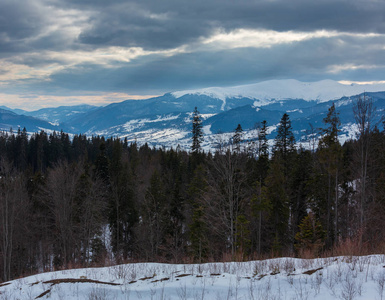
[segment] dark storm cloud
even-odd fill
[[[55,6],[55,3],[48,0],[2,0],[0,3],[0,58],[14,55],[22,53],[28,53],[41,50],[62,50],[75,49],[79,47],[75,42],[76,38],[73,37],[67,32],[71,26],[74,28],[86,23],[86,18],[81,16],[80,12],[76,12]]]
[[[0,29],[3,37],[3,39],[8,38],[12,40],[16,39],[18,40],[32,36],[38,34],[42,25],[40,15],[36,7],[33,3],[33,1],[29,2],[21,1],[10,1],[6,0],[0,2],[0,9],[1,13],[0,24]]]
[[[138,46],[150,49],[159,49],[172,48],[189,42],[200,37],[206,37],[219,28],[228,31],[240,28],[246,28],[253,29],[257,28],[270,29],[278,31],[311,31],[323,29],[350,32],[370,32],[385,33],[384,21],[385,1],[310,1],[306,0],[258,1],[220,1],[216,0],[206,1],[162,1],[154,0],[152,1],[123,1],[98,2],[70,1],[71,6],[95,12],[91,22],[91,27],[83,31],[79,37],[80,42],[98,45],[103,44],[125,46]]]
[[[116,46],[138,46],[147,49],[170,49],[210,35],[219,28],[228,31],[241,28],[257,29],[269,29],[279,31],[311,31],[323,29],[350,32],[385,32],[385,1],[368,0],[334,1],[285,0],[259,1],[243,0],[245,1],[201,0],[190,1],[170,0],[123,1],[119,0],[102,1],[66,0],[2,0],[0,4],[0,52],[25,51],[36,49],[49,49],[80,48],[87,44],[96,47],[109,45]],[[47,27],[55,23],[59,14],[72,9],[78,11],[80,15],[73,15],[73,21],[79,23],[80,32],[70,40],[58,30],[49,34],[39,36]]]
[[[368,58],[363,50],[369,47],[364,43],[360,44],[360,37],[353,41],[351,37],[346,38],[349,43],[342,41],[340,36],[335,38],[323,38],[295,43],[278,45],[272,48],[243,48],[213,52],[201,51],[190,53],[184,53],[167,57],[160,57],[156,55],[142,57],[118,68],[112,68],[106,69],[99,65],[83,64],[57,73],[51,76],[49,81],[37,84],[33,83],[33,87],[50,92],[78,90],[107,91],[117,91],[134,94],[159,94],[171,91],[212,86],[224,86],[237,85],[272,79],[294,78],[305,81],[313,81],[328,78],[337,80],[342,79],[337,67],[352,64],[374,66],[373,75],[369,78],[374,81],[383,75],[385,64],[385,58],[382,54],[383,50],[379,46],[381,41],[374,40],[370,43],[377,46],[367,50]],[[359,68],[347,71],[351,80],[359,80],[367,72]]]
[[[38,35],[41,29],[44,25],[35,6],[31,0],[31,2],[21,1],[12,1],[6,0],[0,2],[0,52],[26,51],[24,44],[25,39]]]

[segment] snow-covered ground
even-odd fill
[[[239,263],[178,264],[140,263],[127,264],[109,267],[81,269],[52,272],[31,276],[0,284],[0,299],[91,299],[95,300],[110,299],[237,299],[285,299],[289,300],[294,299],[383,299],[385,283],[385,255],[356,256],[310,259],[283,258]]]

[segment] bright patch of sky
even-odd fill
[[[224,33],[220,32],[203,41],[203,44],[212,44],[216,47],[225,49],[232,48],[252,47],[257,48],[269,48],[275,45],[298,42],[315,38],[329,38],[338,36],[343,34],[334,31],[330,32],[324,30],[311,32],[299,32],[291,31],[281,32],[270,30],[253,30],[239,29],[228,33]]]

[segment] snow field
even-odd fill
[[[299,299],[341,299],[345,300],[362,299],[383,299],[385,283],[385,255],[357,256],[311,259],[281,258],[258,261],[198,264],[175,264],[141,263],[127,264],[109,267],[67,270],[40,274],[0,284],[0,298],[9,300],[24,299],[88,299],[92,300],[113,299],[195,299],[259,299],[263,300],[284,299],[290,300]]]

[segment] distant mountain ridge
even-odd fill
[[[48,131],[59,130],[74,134],[103,135],[107,137],[114,136],[141,143],[148,143],[154,146],[175,147],[179,144],[182,148],[189,149],[191,132],[191,114],[196,106],[202,115],[205,136],[204,149],[212,149],[216,139],[223,138],[223,134],[231,135],[239,123],[244,130],[245,137],[250,137],[255,126],[265,119],[268,123],[270,135],[268,139],[274,139],[276,126],[285,112],[289,114],[297,140],[306,141],[306,135],[310,127],[316,128],[324,126],[322,121],[326,114],[328,109],[334,102],[340,115],[343,130],[341,134],[345,139],[353,136],[352,125],[354,121],[352,106],[357,97],[362,97],[364,93],[372,98],[379,112],[383,112],[385,108],[385,85],[344,85],[335,81],[327,80],[311,83],[306,83],[293,80],[275,80],[256,84],[226,88],[213,88],[166,93],[162,96],[143,100],[129,100],[100,107],[85,105],[41,109],[33,112],[23,112],[19,114],[5,110],[0,110],[0,129],[7,130],[11,127],[26,127],[29,132],[44,130]]]
[[[10,131],[10,129],[14,130],[18,130],[18,128],[23,129],[24,127],[28,129],[29,132],[37,132],[42,129],[49,130],[58,130],[59,127],[56,127],[49,123],[43,120],[34,118],[29,116],[21,115],[18,114],[9,110],[4,109],[0,109],[0,130],[5,131]]]
[[[52,108],[45,108],[30,112],[26,111],[22,114],[36,118],[58,125],[62,123],[68,122],[72,119],[80,116],[85,113],[87,113],[99,107],[95,106],[89,105],[83,104],[85,105],[67,106],[63,106]]]
[[[187,94],[204,95],[220,99],[224,101],[230,98],[246,98],[258,100],[255,105],[262,106],[270,104],[273,101],[277,101],[291,99],[302,99],[306,101],[310,101],[325,102],[355,95],[365,92],[372,92],[385,91],[385,84],[353,84],[347,85],[331,80],[324,80],[316,82],[302,82],[292,79],[287,80],[271,80],[253,84],[224,88],[215,87],[196,90],[179,91],[172,93],[177,99]]]

